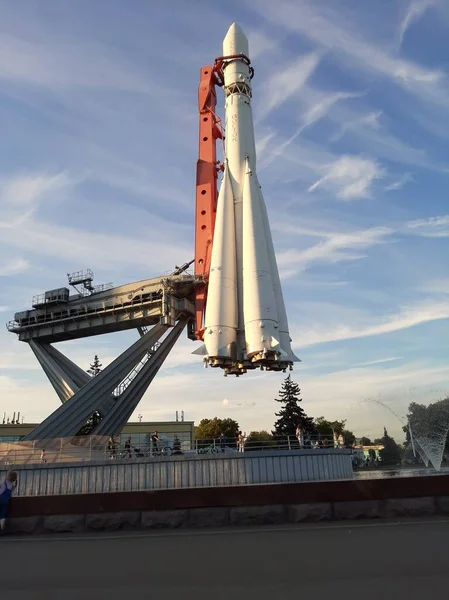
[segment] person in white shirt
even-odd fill
[[[304,446],[304,435],[300,425],[298,423],[296,430],[296,435],[300,448],[303,448]]]

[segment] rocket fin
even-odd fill
[[[191,354],[193,355],[197,355],[202,356],[207,355],[207,351],[206,346],[207,345],[203,344],[202,345],[196,348]]]

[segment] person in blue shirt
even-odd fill
[[[10,503],[11,497],[13,492],[17,486],[17,473],[14,471],[9,471],[6,476],[5,480],[0,486],[0,535],[4,534],[6,523],[6,519],[8,507]]]

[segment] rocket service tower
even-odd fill
[[[251,80],[254,74],[249,57],[248,40],[240,27],[234,22],[230,27],[223,42],[223,56],[219,59],[221,82],[225,96],[225,145],[222,181],[217,200],[204,320],[202,335],[204,346],[195,352],[203,355],[206,365],[223,368],[226,374],[239,375],[256,368],[278,371],[291,368],[296,358],[292,352],[287,318],[266,207],[256,172],[256,154],[251,102]]]

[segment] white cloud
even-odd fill
[[[222,406],[224,407],[228,407],[229,405],[229,400],[225,398],[222,402]]]
[[[343,12],[329,8],[335,4],[325,6],[321,3],[311,2],[304,0],[279,0],[275,4],[267,0],[259,0],[250,5],[269,21],[279,24],[291,31],[301,34],[321,47],[328,49],[352,65],[364,71],[374,72],[392,80],[410,93],[415,93],[441,105],[447,106],[447,91],[437,88],[444,78],[444,73],[439,70],[426,69],[411,61],[407,61],[388,51],[384,43],[377,44],[369,40],[370,30],[363,31],[359,24],[345,20]]]
[[[449,237],[449,215],[443,215],[441,216],[431,217],[427,219],[420,219],[408,222],[406,225],[405,230],[416,235],[433,238],[438,238]]]
[[[23,272],[27,270],[29,266],[29,264],[27,260],[20,258],[14,259],[0,264],[0,277],[6,277],[18,274]]]
[[[360,97],[362,94],[345,92],[337,92],[327,95],[323,95],[318,101],[308,108],[302,119],[303,121],[303,128],[310,126],[326,116],[334,105],[341,100]]]
[[[373,111],[361,114],[355,111],[348,110],[346,106],[339,106],[329,114],[329,119],[336,124],[338,129],[328,140],[332,143],[338,142],[343,136],[348,136],[347,142],[360,144],[366,153],[381,159],[441,172],[445,171],[446,165],[433,157],[428,156],[427,150],[423,148],[417,148],[408,144],[400,138],[390,133],[388,129],[390,125],[394,127],[394,121],[390,119],[381,111]]]
[[[416,289],[421,292],[428,294],[443,295],[449,295],[449,277],[442,277],[437,279],[426,279],[420,282]]]
[[[62,172],[54,175],[40,174],[27,174],[17,175],[5,180],[0,180],[0,206],[5,206],[6,204],[17,207],[28,207],[32,206],[42,199],[53,194],[58,191],[71,185],[73,182],[66,172]]]
[[[266,91],[264,95],[264,102],[259,112],[258,119],[265,118],[293,95],[299,92],[301,88],[319,65],[321,58],[321,54],[317,52],[313,52],[306,55],[301,56],[283,68],[277,68],[273,75],[266,82],[264,87]]]
[[[305,372],[301,375],[301,385],[305,410],[315,416],[325,414],[328,419],[348,418],[348,427],[358,435],[365,435],[369,429],[373,437],[380,437],[385,424],[391,433],[403,440],[402,423],[388,409],[392,410],[399,416],[406,415],[409,403],[415,401],[425,403],[433,401],[441,397],[441,390],[447,389],[449,384],[449,375],[446,365],[433,365],[419,361],[382,369],[369,367],[344,369],[324,374],[315,375]],[[381,399],[388,408],[366,400],[368,398]]]
[[[399,40],[399,47],[402,45],[404,38],[406,32],[411,26],[422,18],[429,8],[435,5],[435,0],[412,0],[408,7],[405,15],[399,26],[399,30],[398,34]]]
[[[54,35],[33,40],[0,33],[0,80],[7,80],[42,86],[51,89],[78,86],[94,88],[108,88],[130,92],[157,93],[162,90],[156,81],[151,81],[146,73],[138,72],[135,66],[124,61],[122,56],[112,47],[105,47],[100,43],[80,42],[69,38],[61,39]]]
[[[272,131],[261,138],[256,139],[256,156],[260,159],[263,153],[267,147],[270,141],[274,138],[275,135]]]
[[[336,141],[340,139],[344,136],[346,132],[354,130],[358,130],[366,126],[375,130],[379,130],[381,127],[380,118],[382,114],[382,111],[378,111],[376,112],[371,112],[367,114],[346,122],[342,124],[338,132],[332,136],[331,141]]]
[[[386,242],[388,237],[395,231],[391,228],[379,227],[345,233],[323,233],[325,239],[317,244],[301,250],[293,249],[278,253],[277,258],[279,267],[283,277],[292,276],[306,269],[315,263],[328,263],[333,264],[344,261],[357,260],[366,256],[360,252],[367,249]]]
[[[324,167],[325,175],[309,187],[307,191],[312,192],[320,186],[324,186],[328,190],[332,192],[336,189],[336,197],[343,200],[351,200],[369,197],[371,187],[375,180],[384,177],[385,173],[384,169],[375,161],[361,157],[345,155],[341,157],[331,164]]]
[[[328,95],[324,94],[320,94],[318,98],[309,106],[302,117],[302,122],[299,128],[286,140],[275,148],[272,152],[269,158],[265,161],[265,165],[269,164],[279,156],[284,155],[286,150],[307,128],[312,126],[326,116],[334,105],[341,100],[358,97],[360,94],[341,92],[336,92]]]
[[[153,218],[153,222],[159,222],[160,230],[153,229],[151,244],[144,235],[115,235],[97,231],[91,232],[80,229],[56,225],[35,220],[30,220],[22,224],[20,234],[14,229],[0,225],[2,242],[30,253],[30,255],[37,255],[55,257],[55,248],[57,248],[57,258],[73,264],[90,264],[92,268],[115,269],[126,266],[145,267],[150,278],[180,262],[191,258],[192,250],[189,244],[183,241],[176,230],[176,225],[167,223]],[[149,252],[150,247],[157,248],[157,253]],[[179,236],[175,245],[174,240]]]
[[[389,315],[377,317],[370,317],[357,311],[344,324],[340,314],[335,321],[329,320],[329,314],[338,314],[338,307],[333,307],[333,313],[328,312],[332,309],[328,305],[320,315],[317,309],[318,305],[314,307],[315,312],[309,318],[308,323],[321,323],[321,325],[297,326],[292,327],[292,336],[296,349],[319,344],[388,334],[433,321],[449,319],[449,300],[436,302],[428,301],[402,307],[395,313]]]
[[[410,173],[404,173],[398,180],[394,181],[390,184],[385,187],[385,191],[396,191],[403,188],[407,183],[413,181],[413,178]]]
[[[7,312],[11,309],[7,306],[0,306],[0,312]]]
[[[277,43],[275,39],[271,36],[267,36],[262,31],[252,30],[245,28],[245,32],[247,36],[249,45],[250,55],[253,62],[256,57],[262,56],[261,55],[271,51],[276,47]]]
[[[354,367],[360,367],[369,366],[388,363],[393,362],[400,360],[401,360],[405,357],[385,357],[387,358],[383,358],[364,362],[354,365]]]

